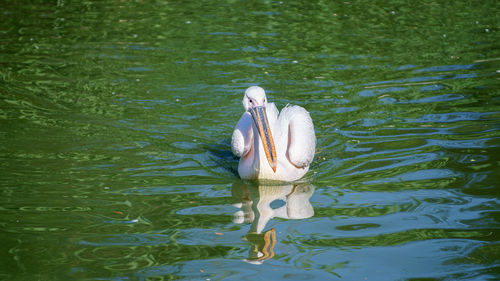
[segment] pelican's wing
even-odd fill
[[[299,106],[286,106],[280,114],[281,121],[288,124],[288,142],[287,157],[291,163],[298,167],[306,167],[313,161],[314,156],[316,141],[312,120],[308,112],[303,108]]]
[[[250,150],[252,143],[253,139],[252,122],[252,118],[249,112],[245,112],[240,119],[237,124],[233,132],[231,145],[233,154],[239,157],[246,155]]]

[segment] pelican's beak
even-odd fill
[[[276,172],[277,158],[275,149],[274,142],[271,131],[268,121],[266,113],[265,107],[261,106],[256,106],[258,107],[253,107],[249,109],[255,124],[258,129],[262,142],[267,159],[270,165],[274,172]]]

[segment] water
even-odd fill
[[[499,210],[500,116],[500,62],[499,37],[500,7],[497,1],[412,2],[402,1],[317,2],[293,1],[215,1],[209,2],[76,1],[4,1],[0,10],[0,170],[0,277],[4,280],[284,280],[495,280],[500,278]],[[238,180],[236,159],[231,155],[229,142],[233,128],[242,113],[241,101],[245,87],[256,84],[263,86],[279,109],[289,103],[304,106],[313,118],[318,141],[315,159],[303,182],[270,186]]]

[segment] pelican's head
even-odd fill
[[[273,139],[266,112],[267,101],[266,96],[264,89],[258,86],[251,86],[245,91],[245,95],[243,101],[243,105],[246,111],[250,113],[254,122],[256,128],[262,141],[262,142],[267,159],[270,165],[274,172],[276,172],[277,158]]]
[[[255,108],[253,107],[261,106],[266,107],[267,103],[266,95],[264,89],[258,86],[250,86],[245,92],[245,94],[243,100],[243,105],[246,111],[249,111],[250,108]]]

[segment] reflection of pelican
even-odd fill
[[[316,141],[313,124],[308,112],[300,106],[287,106],[279,113],[274,103],[268,103],[263,88],[253,85],[246,90],[243,100],[245,111],[237,124],[232,136],[232,151],[236,156],[241,157],[238,168],[239,176],[244,179],[265,179],[291,181],[301,178],[308,170],[314,156]]]
[[[274,257],[274,247],[276,244],[276,234],[274,228],[264,232],[266,225],[271,219],[276,217],[286,219],[302,219],[312,217],[314,212],[309,200],[314,191],[314,187],[306,184],[296,185],[274,186],[248,186],[242,183],[233,185],[232,194],[236,202],[235,206],[239,207],[241,210],[234,214],[234,223],[252,223],[249,231],[245,238],[254,245],[250,250],[249,259],[255,262],[260,262]]]

